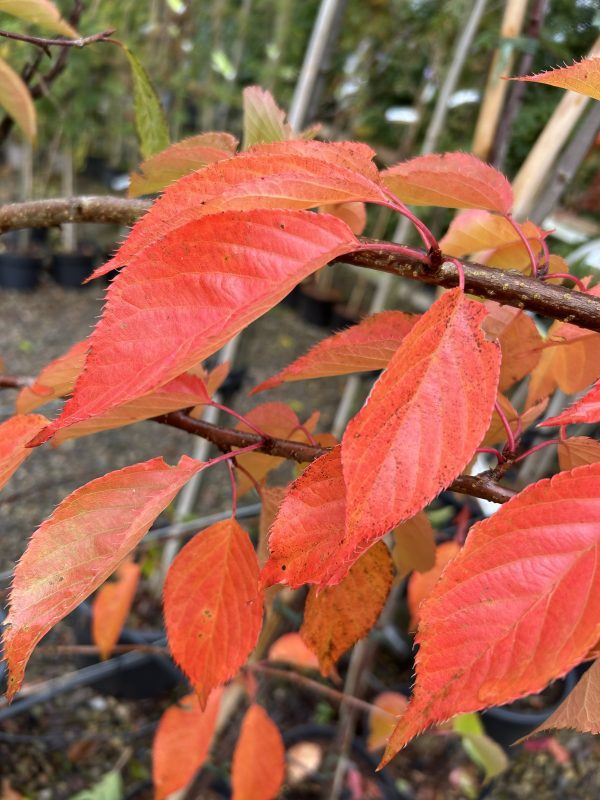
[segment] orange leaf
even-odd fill
[[[319,661],[316,654],[305,643],[299,633],[293,632],[284,635],[277,639],[269,649],[268,660],[273,661],[285,662],[296,666],[311,669],[318,669],[319,665]]]
[[[505,395],[499,393],[497,399],[499,404],[505,415],[513,433],[516,435],[518,431],[525,431],[545,410],[548,404],[548,398],[539,401],[529,408],[522,415],[515,409]],[[497,412],[494,410],[489,428],[484,438],[481,443],[482,447],[494,445],[506,442],[507,436],[504,425]]]
[[[394,531],[394,546],[392,554],[394,564],[399,578],[403,577],[413,570],[420,572],[427,572],[434,567],[436,556],[436,548],[433,528],[425,512],[419,511],[416,515],[397,526]]]
[[[259,520],[259,538],[257,550],[257,554],[260,566],[263,566],[268,557],[268,535],[279,508],[287,491],[287,487],[271,487],[263,486],[261,494],[261,508]]]
[[[32,385],[21,390],[17,398],[16,406],[19,413],[27,413],[48,402],[65,396],[71,393],[75,385],[76,380],[83,368],[89,347],[89,340],[85,339],[75,344],[65,353],[52,361],[41,371]]]
[[[388,596],[392,583],[392,560],[386,544],[379,541],[359,558],[342,581],[338,585],[318,591],[314,586],[310,589],[305,606],[304,619],[300,634],[310,649],[318,655],[321,673],[326,677],[331,674],[339,657],[360,639],[366,636],[376,622]]]
[[[10,608],[4,631],[4,650],[9,669],[9,699],[20,688],[27,662],[36,644],[56,623],[67,615],[106,580],[143,537],[156,517],[171,501],[182,486],[196,473],[204,467],[203,463],[183,456],[177,466],[169,467],[161,457],[121,469],[94,480],[70,494],[36,531],[15,570],[10,597]]]
[[[304,211],[254,210],[245,212],[228,212],[190,222],[185,228],[172,232],[131,261],[110,285],[104,314],[91,337],[91,350],[72,397],[61,414],[34,443],[39,444],[51,437],[57,430],[96,416],[155,390],[212,354],[234,335],[281,300],[297,283],[335,257],[356,248],[359,244],[345,224],[333,218]]]
[[[351,373],[384,369],[406,335],[419,318],[396,311],[385,311],[366,318],[360,322],[321,341],[305,354],[297,359],[274,376],[268,379],[253,389],[252,394],[272,388],[285,382],[347,374]]]
[[[100,652],[101,658],[105,659],[109,657],[118,640],[132,605],[139,581],[141,570],[138,564],[128,561],[119,566],[112,579],[106,582],[99,590],[94,599],[92,607],[92,637]]]
[[[527,405],[531,405],[537,400],[552,394],[557,387],[567,394],[574,394],[583,390],[600,376],[600,334],[576,328],[579,334],[570,339],[560,339],[560,331],[571,337],[571,331],[567,331],[567,325],[554,323],[551,327],[539,362],[532,372],[528,389]]]
[[[397,692],[383,692],[376,697],[373,701],[373,705],[381,711],[375,709],[370,712],[369,717],[369,732],[367,742],[368,751],[373,751],[384,747],[396,724],[390,714],[399,717],[403,715],[408,705],[408,700],[406,696]]]
[[[27,86],[19,75],[4,60],[0,58],[0,105],[19,126],[29,142],[34,142],[37,135],[37,127],[35,106]]]
[[[409,709],[391,736],[383,763],[389,761],[409,740],[427,726],[456,715],[510,702],[521,696],[541,691],[550,681],[565,674],[584,658],[600,637],[600,464],[591,464],[533,484],[502,506],[493,516],[473,526],[460,553],[451,561],[420,611],[416,683]]]
[[[434,565],[429,571],[422,573],[413,573],[409,579],[407,590],[407,601],[411,616],[410,629],[415,630],[418,625],[420,617],[419,608],[431,593],[446,566],[460,551],[460,546],[454,541],[446,541],[436,547]]]
[[[503,217],[484,211],[467,211],[456,216],[445,235],[440,241],[440,246],[444,253],[458,257],[496,249],[507,245],[518,244],[520,240],[514,228],[508,220]],[[547,234],[530,220],[520,224],[525,236],[530,240],[540,239]],[[526,249],[520,244],[524,254]]]
[[[339,567],[340,547],[344,542],[345,500],[345,488],[341,464],[341,447],[337,446],[329,452],[312,462],[300,476],[290,486],[271,529],[269,540],[270,557],[262,571],[261,579],[264,586],[284,582],[294,589],[306,583],[316,583],[322,586],[327,586],[331,576]],[[350,562],[344,573],[350,568]]]
[[[260,404],[243,416],[258,429],[275,438],[281,438],[306,443],[306,434],[300,428],[301,423],[294,411],[284,403],[276,402]],[[245,469],[254,479],[258,483],[262,482],[269,472],[277,468],[286,459],[259,453],[248,453],[237,458],[237,463]],[[243,494],[252,488],[253,484],[251,479],[240,470],[237,475],[239,496]],[[318,419],[317,415],[308,419],[304,426],[309,432],[313,431]],[[237,430],[252,431],[253,429],[241,421],[236,427]]]
[[[154,800],[163,800],[173,793],[186,787],[206,760],[214,733],[222,695],[222,688],[213,690],[208,700],[205,710],[201,709],[197,696],[193,694],[186,695],[175,705],[170,706],[163,714],[159,722],[152,746],[152,770],[155,793]]]
[[[417,157],[394,166],[382,173],[382,178],[386,186],[404,202],[415,205],[428,205],[452,208],[467,208],[486,209],[503,213],[509,212],[513,202],[512,189],[506,177],[489,165],[469,154],[457,152],[440,154],[431,154]]]
[[[233,800],[273,800],[278,794],[283,783],[285,770],[284,757],[284,746],[279,730],[260,705],[252,704],[248,710],[242,722],[239,738],[233,755],[232,772]]]
[[[535,729],[531,735],[550,729],[571,729],[594,734],[600,733],[600,661],[596,660],[580,679],[575,687],[557,709],[550,715],[548,719]]]
[[[591,389],[590,391],[557,416],[548,419],[539,424],[541,426],[565,425],[580,423],[595,423],[600,421],[600,380]]]
[[[92,277],[97,277],[124,265],[130,270],[134,259],[147,247],[195,220],[224,211],[263,209],[301,209],[316,208],[324,204],[353,201],[388,202],[379,184],[378,170],[372,162],[374,151],[366,145],[346,142],[334,143],[292,141],[258,145],[247,151],[186,176],[169,186],[148,212],[133,228],[131,233],[113,258],[94,272]],[[183,238],[179,233],[173,241]],[[232,241],[240,241],[240,235]]]
[[[558,453],[559,465],[561,470],[570,470],[576,467],[600,461],[600,442],[588,437],[583,436],[581,437],[570,437],[561,441],[558,447]]]
[[[350,228],[354,234],[358,236],[363,233],[367,223],[367,214],[365,204],[361,202],[350,202],[338,204],[321,206],[319,210],[323,213],[327,213],[337,217],[344,221]]]
[[[499,387],[499,391],[503,392],[526,375],[530,373],[540,360],[543,346],[543,341],[533,320],[524,311],[508,306],[502,306],[492,301],[484,303],[489,314],[484,323],[485,331],[498,338],[502,353]]]
[[[263,613],[263,599],[258,587],[259,569],[254,549],[247,534],[233,518],[215,524],[197,534],[179,553],[167,575],[164,592],[164,612],[169,646],[175,660],[188,677],[198,695],[201,707],[205,706],[210,692],[233,676],[244,663],[255,645],[260,631]]]
[[[576,92],[589,96],[600,101],[600,57],[591,57],[564,67],[546,71],[535,75],[515,77],[509,80],[515,80],[541,83]]]
[[[27,457],[31,456],[32,450],[26,446],[31,438],[48,424],[48,420],[42,415],[16,415],[0,424],[0,488],[1,490]]]
[[[421,318],[406,337],[372,390],[367,403],[347,426],[342,443],[342,458],[347,501],[346,534],[347,553],[356,555],[399,523],[417,513],[454,479],[468,463],[488,428],[496,396],[500,365],[500,350],[496,343],[487,340],[480,326],[486,313],[481,304],[468,300],[458,288],[443,295]]]
[[[176,180],[189,173],[205,167],[220,160],[232,157],[237,146],[237,140],[227,133],[204,133],[178,142],[142,162],[139,172],[132,173],[128,195],[133,197],[160,192]]]

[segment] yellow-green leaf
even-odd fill
[[[134,88],[135,116],[136,126],[143,158],[147,159],[168,147],[170,143],[170,138],[164,113],[157,94],[146,71],[140,61],[129,49],[124,47],[132,70]]]
[[[63,19],[55,4],[47,0],[0,0],[0,11],[17,17],[38,26],[70,38],[79,38],[78,32]]]

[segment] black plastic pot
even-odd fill
[[[59,285],[69,288],[78,288],[82,287],[83,281],[92,273],[94,265],[94,258],[90,255],[75,253],[66,253],[64,254],[55,254],[53,257],[51,271],[52,276]]]
[[[160,696],[172,690],[178,685],[187,681],[168,656],[159,654],[147,653],[132,664],[122,660],[122,666],[107,677],[94,681],[94,687],[99,693],[127,699],[142,699]],[[74,627],[78,644],[90,644],[92,640],[91,633],[91,606],[84,602],[74,613]],[[124,628],[119,639],[119,644],[165,644],[165,634],[163,630],[149,631],[136,631]],[[82,667],[98,663],[98,659],[94,657],[81,657],[80,662]]]
[[[577,681],[577,674],[574,669],[563,679],[555,683],[561,685],[562,691],[555,702],[540,710],[515,710],[512,704],[498,707],[494,707],[482,712],[481,717],[486,733],[499,744],[507,749],[519,739],[527,735],[544,722],[558,707],[574,687]]]
[[[29,291],[35,289],[38,284],[42,266],[42,260],[36,257],[11,253],[0,254],[0,286],[10,289],[14,289],[24,291]]]
[[[301,289],[298,300],[298,310],[303,319],[307,322],[320,327],[331,328],[332,323],[333,309],[336,304],[340,302],[340,294],[332,290],[324,291],[313,285],[306,285],[301,287]]]

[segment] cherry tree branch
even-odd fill
[[[43,50],[46,54],[50,55],[49,48],[53,46],[82,48],[93,43],[110,41],[110,37],[115,31],[115,29],[110,29],[105,31],[87,36],[74,39],[60,38],[49,38],[33,36],[0,30],[0,37],[21,41],[32,44]]]
[[[466,292],[505,304],[529,310],[550,318],[569,322],[600,333],[600,298],[585,293],[546,283],[513,271],[502,270],[466,261],[461,261],[464,272]],[[151,207],[149,201],[99,196],[43,200],[0,206],[0,233],[30,227],[51,227],[67,222],[108,223],[130,225]],[[456,265],[443,259],[439,266],[432,268],[425,253],[411,255],[377,249],[377,240],[362,239],[373,246],[373,250],[363,250],[340,257],[338,261],[392,274],[429,284],[451,288],[460,284]]]

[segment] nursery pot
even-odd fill
[[[42,266],[42,260],[36,257],[11,253],[4,253],[0,255],[0,286],[10,289],[15,289],[24,291],[32,290],[37,286]]]
[[[55,281],[61,286],[71,288],[80,288],[84,280],[89,277],[93,270],[94,261],[92,256],[78,253],[65,253],[53,255],[51,273]]]
[[[298,310],[304,320],[309,323],[321,327],[330,328],[332,323],[333,308],[341,299],[339,293],[333,290],[324,290],[314,285],[305,285],[301,287],[298,303]]]
[[[571,671],[563,679],[555,681],[553,685],[556,689],[556,695],[542,708],[526,707],[527,698],[508,705],[488,709],[481,714],[486,733],[499,744],[507,748],[542,724],[558,707],[565,699],[577,682],[577,675],[575,671]]]
[[[133,665],[126,664],[113,674],[94,682],[94,687],[99,693],[127,699],[140,699],[157,697],[170,691],[183,682],[185,678],[168,656],[151,653],[146,654]],[[165,630],[141,631],[124,628],[119,639],[119,644],[165,644]],[[84,602],[74,613],[75,632],[78,644],[90,644],[92,640],[91,633],[91,606]],[[82,667],[98,663],[98,659],[94,657],[82,656],[79,663]]]

